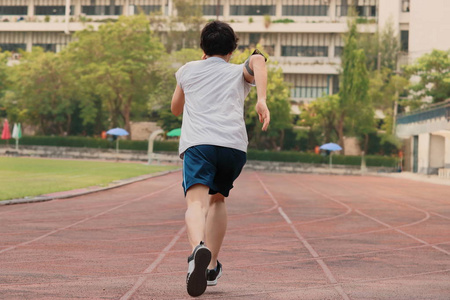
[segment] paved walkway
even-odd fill
[[[202,299],[450,299],[450,186],[400,178],[263,173],[244,171],[228,199],[229,227],[220,258],[224,266],[224,274],[216,287],[208,288]],[[73,198],[26,204],[0,206],[0,299],[189,299],[185,290],[186,260],[189,253],[184,223],[185,205],[181,188],[181,173],[175,172],[112,189]]]

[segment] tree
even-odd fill
[[[11,67],[9,77],[11,84],[9,92],[5,95],[4,100],[8,105],[7,109],[13,113],[17,121],[25,121],[39,126],[40,130],[43,134],[58,134],[62,135],[70,132],[73,111],[78,104],[76,100],[77,99],[78,87],[74,75],[70,71],[70,62],[63,60],[59,55],[49,52],[45,52],[40,48],[34,48],[31,53],[24,52],[20,64]]]
[[[76,33],[77,41],[69,44],[64,53],[76,66],[76,72],[84,89],[84,99],[83,116],[88,120],[92,119],[96,110],[93,104],[96,98],[101,99],[108,110],[110,118],[110,127],[124,126],[126,130],[130,132],[130,118],[133,107],[139,108],[145,106],[149,95],[160,80],[157,65],[165,50],[158,38],[150,31],[149,24],[144,15],[127,17],[121,15],[117,22],[104,24],[96,31],[91,28]]]
[[[411,86],[411,89],[414,93],[415,98],[418,99],[423,100],[424,97],[428,96],[432,97],[434,103],[442,102],[450,98],[450,50],[445,51],[439,50],[434,50],[430,53],[428,53],[419,58],[414,64],[406,67],[406,73],[411,76],[416,76],[420,78],[419,82]]]
[[[266,102],[271,114],[271,121],[267,132],[262,132],[255,108],[257,98],[256,89],[252,89],[245,103],[245,118],[247,130],[249,138],[249,143],[252,147],[259,148],[264,148],[279,149],[282,147],[285,134],[285,130],[292,127],[289,98],[289,87],[284,81],[282,70],[274,65],[268,64],[268,74],[267,97]],[[251,53],[249,48],[243,51],[236,51],[233,56],[232,63],[244,63]]]
[[[325,143],[333,142],[335,137],[337,137],[337,123],[339,99],[339,95],[329,95],[317,99],[308,105],[304,105],[302,109],[301,115],[301,119],[299,125],[305,126],[309,127],[311,132],[320,134],[321,138],[320,142]]]
[[[369,82],[365,59],[364,50],[358,49],[357,42],[357,33],[355,19],[349,23],[349,31],[344,38],[345,42],[342,58],[342,65],[341,84],[339,96],[337,124],[338,142],[345,152],[344,137],[347,132],[351,134],[356,134],[359,127],[365,127],[364,122],[368,120],[372,122],[373,118],[373,112],[368,95]],[[372,113],[372,119],[369,118]],[[362,114],[365,117],[361,118]]]
[[[1,100],[6,90],[7,86],[7,68],[8,68],[7,64],[8,60],[9,52],[1,52],[1,47],[0,49],[0,117],[6,117],[6,109],[4,105],[2,100]]]
[[[205,22],[202,11],[202,7],[199,1],[191,0],[173,0],[177,11],[177,17],[169,19],[168,24],[170,30],[167,35],[167,39],[166,48],[169,53],[175,50],[180,50],[184,48],[198,48],[199,44],[199,38],[202,27]]]
[[[392,21],[389,21],[380,33],[379,30],[373,34],[359,34],[357,38],[358,48],[363,49],[366,56],[366,65],[368,70],[371,71],[383,68],[387,68],[391,70],[395,70],[397,65],[397,56],[400,46],[398,37],[395,33]]]
[[[384,130],[389,134],[394,134],[393,129],[394,108],[399,98],[407,89],[409,85],[409,80],[401,75],[394,75],[390,69],[383,67],[381,71],[374,71],[370,72],[370,78],[368,95],[373,104],[374,108],[382,110],[386,116],[382,128]]]
[[[151,115],[158,120],[158,125],[162,127],[164,130],[169,131],[172,129],[181,127],[182,120],[182,116],[174,116],[171,112],[171,100],[176,84],[176,80],[174,74],[176,70],[173,66],[181,67],[181,66],[190,61],[199,60],[202,55],[202,51],[199,49],[186,48],[176,52],[171,55],[167,55],[165,59],[158,65],[160,68],[159,72],[161,79],[153,91],[150,95],[147,105]]]

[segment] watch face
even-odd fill
[[[253,55],[258,54],[263,56],[266,62],[267,62],[267,58],[266,55],[265,55],[259,50],[257,49],[256,48],[252,54]]]

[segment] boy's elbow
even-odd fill
[[[171,106],[171,111],[173,115],[177,116],[181,115],[182,111],[182,109],[176,108],[178,107]]]

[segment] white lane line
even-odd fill
[[[379,220],[362,212],[359,210],[355,210],[355,212],[372,220],[382,225],[398,232],[423,244],[431,247],[435,249],[448,255],[450,255],[450,252],[440,247],[431,244],[417,237],[390,225]]]
[[[346,300],[350,300],[350,298],[345,292],[342,287],[337,281],[331,271],[315,250],[302,235],[301,235],[285,212],[283,210],[279,203],[267,187],[262,181],[260,177],[256,173],[256,176],[263,188],[270,197],[274,203],[278,205],[278,210],[280,214],[283,218],[289,225],[292,230],[296,236],[315,259],[324,272],[330,283],[334,286],[335,290],[339,293],[342,298]],[[342,203],[345,207],[346,206],[351,209],[351,208],[346,205]]]
[[[176,234],[172,239],[168,245],[160,252],[158,256],[150,265],[147,269],[143,271],[143,275],[135,282],[134,286],[121,297],[120,300],[125,300],[130,299],[133,295],[142,285],[148,278],[148,275],[153,272],[153,271],[161,262],[165,257],[170,250],[176,243],[181,236],[185,231],[187,226],[183,226]]]
[[[176,185],[180,183],[178,181],[162,189],[149,194],[144,195],[123,203],[112,208],[106,210],[95,215],[88,217],[64,227],[59,228],[51,231],[45,234],[25,242],[14,245],[9,247],[5,249],[0,250],[0,254],[1,254],[19,247],[27,245],[45,238],[53,234],[67,229],[86,222],[90,220],[98,217],[120,208],[124,206],[141,200],[158,194],[170,189]]]
[[[441,214],[435,212],[431,212],[431,214],[435,215],[442,218],[450,220],[450,217],[445,216]]]

